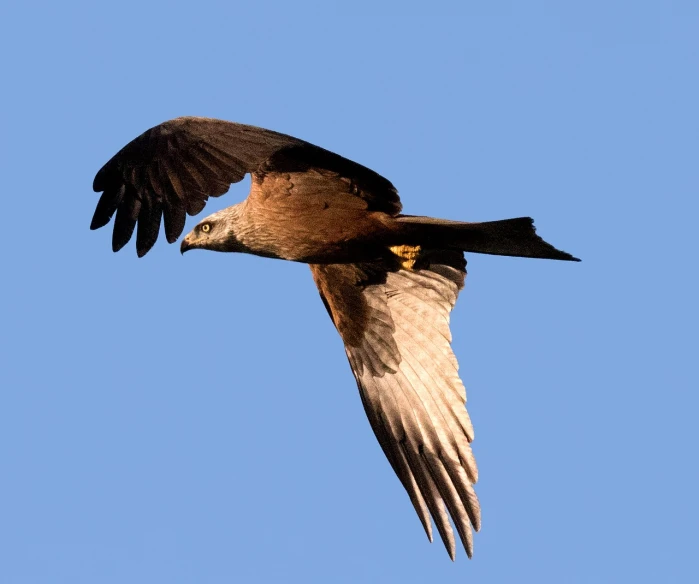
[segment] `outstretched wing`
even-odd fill
[[[431,515],[451,558],[455,558],[455,542],[448,514],[452,518],[468,556],[473,552],[472,528],[480,528],[480,508],[473,486],[477,479],[477,468],[470,444],[473,439],[473,429],[465,406],[465,390],[458,374],[458,365],[450,345],[449,317],[465,278],[465,261],[461,252],[440,252],[422,254],[393,270],[372,264],[332,265],[311,265],[313,276],[330,315],[343,340],[368,418],[380,445],[406,490],[431,542]]]
[[[353,188],[347,190],[347,195],[363,197],[373,209],[397,215],[401,208],[397,192],[391,183],[373,171],[333,153],[293,137],[256,127],[207,118],[181,117],[163,123],[148,130],[128,144],[103,166],[94,179],[93,187],[96,192],[102,191],[90,228],[96,229],[107,224],[116,212],[113,236],[113,250],[118,251],[129,241],[137,224],[137,253],[142,257],[157,241],[161,220],[164,216],[166,238],[171,243],[177,240],[184,229],[186,214],[197,215],[204,207],[209,196],[221,196],[228,191],[230,184],[242,180],[247,172],[262,176],[268,173],[304,172],[310,169],[329,171],[328,175],[344,177],[352,181]]]

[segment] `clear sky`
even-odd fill
[[[6,583],[431,582],[697,582],[697,230],[699,169],[699,3],[686,1],[484,2],[271,2],[67,2],[5,4],[0,20],[3,80],[0,146],[2,173],[2,302],[0,306],[0,581]],[[152,125],[179,115],[211,116],[258,125],[301,137],[373,168],[398,186],[406,212],[473,221],[531,215],[543,237],[584,260],[579,264],[471,255],[466,287],[453,314],[452,331],[475,427],[483,521],[471,562],[460,549],[453,564],[440,543],[428,544],[419,521],[369,428],[340,342],[304,265],[246,256],[196,252],[183,256],[163,239],[140,261],[133,242],[117,255],[110,250],[111,229],[88,231],[97,196],[91,190],[93,175],[121,146]],[[245,198],[246,180],[206,208],[210,212]]]

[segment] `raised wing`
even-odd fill
[[[461,252],[443,252],[425,253],[392,271],[372,264],[337,265],[311,265],[313,276],[329,313],[344,342],[351,367],[356,378],[363,404],[373,430],[383,450],[406,490],[428,536],[432,542],[430,514],[452,559],[455,555],[455,541],[448,514],[452,518],[468,556],[473,552],[472,525],[477,531],[480,526],[480,506],[472,485],[477,481],[477,468],[470,444],[473,439],[473,429],[465,406],[465,390],[458,374],[458,365],[450,345],[449,317],[465,278],[465,261]]]
[[[95,192],[103,191],[91,223],[91,230],[107,224],[116,212],[112,246],[116,252],[129,241],[138,223],[136,240],[138,256],[143,256],[154,245],[164,216],[166,239],[171,243],[177,240],[184,228],[186,215],[197,215],[204,207],[209,196],[221,196],[228,191],[230,184],[241,180],[248,172],[261,177],[268,173],[303,172],[313,168],[328,171],[329,175],[345,177],[351,182],[350,195],[365,198],[373,209],[397,215],[401,208],[397,192],[391,183],[373,171],[333,153],[293,137],[256,127],[208,118],[182,117],[165,122],[148,130],[121,149],[96,175],[93,185]]]

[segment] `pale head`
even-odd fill
[[[243,251],[241,244],[236,238],[236,225],[239,214],[238,204],[219,211],[205,218],[184,237],[181,244],[181,253],[193,249],[202,249],[225,252]]]

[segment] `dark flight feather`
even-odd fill
[[[346,195],[363,198],[370,209],[396,215],[402,208],[396,190],[390,182],[368,168],[302,140],[262,128],[207,118],[183,117],[165,122],[148,130],[125,146],[103,166],[94,179],[93,190],[104,192],[99,202],[91,226],[92,230],[104,226],[118,209],[124,208],[121,219],[114,227],[114,249],[120,249],[129,240],[134,229],[131,213],[135,208],[132,196],[124,197],[125,189],[132,192],[141,203],[136,221],[148,223],[137,231],[142,234],[137,240],[138,256],[146,254],[158,238],[153,231],[164,211],[167,240],[173,243],[184,229],[178,198],[188,215],[195,215],[202,211],[209,197],[217,197],[227,192],[231,183],[239,182],[248,172],[262,177],[265,173],[305,171],[311,169],[325,170],[347,179]]]
[[[113,233],[112,244],[113,251],[118,251],[131,239],[141,207],[141,202],[137,197],[135,190],[131,187],[127,185],[125,189],[125,193],[122,201],[119,205],[117,209]]]

